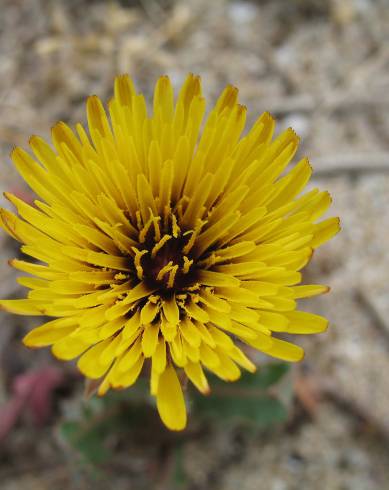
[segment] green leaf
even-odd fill
[[[290,367],[289,364],[283,363],[271,363],[259,368],[257,372],[251,373],[244,372],[242,376],[238,382],[237,381],[238,385],[248,387],[257,388],[265,390],[271,386],[279,382],[283,377],[288,372]]]
[[[101,463],[106,463],[112,456],[111,452],[107,447],[107,442],[111,434],[130,434],[136,429],[143,426],[148,427],[151,408],[142,403],[125,401],[124,397],[119,395],[105,397],[104,399],[93,397],[84,404],[78,419],[64,422],[59,428],[61,437],[76,451],[80,454],[82,462],[94,465]]]
[[[195,402],[195,408],[202,416],[223,422],[233,420],[252,423],[259,428],[264,428],[274,424],[284,422],[287,418],[287,412],[285,408],[279,400],[266,396],[248,397],[222,396],[211,396],[209,397],[197,398]]]
[[[86,463],[97,464],[107,461],[111,455],[109,450],[104,447],[104,435],[99,427],[95,427],[90,430],[85,430],[79,422],[64,422],[60,428],[60,432],[63,438],[75,449],[80,453]]]
[[[238,392],[240,388],[248,388],[252,389],[265,390],[279,382],[288,372],[290,368],[289,364],[280,362],[278,363],[270,363],[259,368],[255,373],[243,372],[240,379],[232,384],[226,384],[226,382],[211,374],[207,375],[212,389],[212,387],[216,388],[228,386],[232,389],[236,388]]]
[[[213,389],[208,398],[194,393],[193,402],[194,409],[201,416],[222,421],[233,420],[250,423],[260,428],[266,427],[272,424],[284,422],[287,418],[287,411],[283,404],[273,396],[267,395],[267,390],[281,380],[289,369],[289,365],[284,363],[272,363],[262,367],[255,373],[243,373],[239,381],[232,383],[226,383],[218,378],[210,376],[210,382]]]

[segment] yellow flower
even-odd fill
[[[200,132],[205,106],[199,77],[189,74],[174,104],[173,88],[167,76],[160,77],[155,87],[152,117],[148,116],[144,97],[136,91],[128,75],[117,77],[107,116],[100,100],[94,95],[87,100],[88,134],[79,123],[75,133],[61,121],[51,130],[54,150],[37,135],[29,140],[35,159],[22,149],[15,148],[11,158],[21,175],[40,198],[31,206],[13,195],[5,194],[17,209],[18,216],[2,208],[0,225],[22,245],[21,251],[37,261],[11,260],[12,266],[33,276],[20,277],[19,283],[30,289],[26,299],[0,301],[2,309],[23,315],[44,315],[55,318],[32,330],[23,340],[28,347],[52,346],[53,355],[62,360],[78,359],[78,368],[88,378],[102,380],[97,393],[104,395],[109,388],[125,388],[134,384],[143,369],[150,372],[150,389],[163,422],[172,430],[184,429],[187,417],[181,382],[187,378],[204,394],[210,392],[203,367],[227,382],[239,379],[241,367],[253,372],[256,368],[241,349],[242,343],[285,361],[300,361],[303,356],[302,348],[278,338],[280,332],[303,334],[324,332],[328,320],[310,313],[296,311],[296,299],[328,292],[323,285],[301,285],[301,269],[310,261],[312,251],[339,231],[339,219],[331,218],[315,223],[331,204],[330,194],[314,189],[298,198],[312,173],[306,158],[284,173],[298,146],[298,137],[290,128],[272,141],[275,120],[265,112],[243,138],[247,108],[237,103],[238,90],[230,85],[224,90]]]

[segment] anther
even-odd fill
[[[114,279],[117,280],[123,280],[127,278],[128,276],[122,272],[118,272],[120,273],[115,274]]]
[[[171,261],[162,268],[160,270],[158,274],[156,279],[159,281],[161,281],[166,273],[170,271],[172,269],[173,265],[173,261]]]
[[[169,278],[167,283],[167,287],[170,288],[171,288],[174,286],[174,282],[176,274],[178,269],[178,265],[174,265],[169,272]]]
[[[192,232],[192,235],[183,249],[183,252],[186,256],[192,248],[195,242],[195,241],[206,221],[200,220],[202,219],[197,219],[196,226],[195,224],[195,228]]]
[[[206,269],[210,267],[216,263],[218,257],[214,254],[216,253],[212,253],[210,256],[203,260],[198,262],[198,266],[202,268]]]
[[[160,249],[164,246],[166,242],[172,238],[171,235],[164,235],[153,248],[151,253],[151,257],[154,259]]]
[[[156,295],[150,295],[148,299],[150,303],[157,304],[160,300],[160,296]]]
[[[152,216],[147,222],[139,233],[139,239],[140,243],[144,243],[146,241],[146,237],[149,230],[154,221],[154,217]]]
[[[161,217],[159,216],[155,217],[152,212],[151,208],[149,208],[150,214],[150,220],[151,218],[154,226],[155,235],[154,233],[154,239],[157,243],[161,238],[161,232],[159,224],[159,222],[161,219]]]
[[[189,272],[190,268],[194,261],[193,260],[189,260],[187,256],[183,256],[184,264],[182,267],[182,270],[184,274],[187,274]]]
[[[134,259],[134,263],[137,273],[137,277],[141,280],[143,279],[144,273],[143,268],[141,264],[141,257],[149,252],[147,250],[143,250],[141,251],[135,247],[132,247],[133,252],[134,250],[135,255]]]
[[[181,231],[179,226],[178,225],[176,216],[173,213],[172,216],[172,233],[174,238],[177,238],[179,235],[180,231]]]

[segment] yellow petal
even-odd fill
[[[173,89],[170,82],[169,78],[166,76],[161,76],[158,80],[155,87],[154,94],[154,116],[161,116],[162,120],[167,122],[170,121],[173,116]]]
[[[185,311],[188,313],[189,317],[194,319],[200,322],[204,323],[208,322],[210,317],[206,311],[195,303],[195,302],[191,301],[186,305],[184,307]]]
[[[215,351],[216,347],[214,348],[210,348],[207,344],[203,343],[202,343],[200,347],[200,357],[201,361],[207,368],[212,369],[216,368],[220,363],[220,359],[216,352]]]
[[[124,328],[122,332],[123,338],[124,339],[130,338],[132,336],[139,330],[141,326],[140,317],[139,311],[137,310],[124,325]]]
[[[100,334],[100,339],[103,340],[115,334],[120,330],[123,328],[124,323],[124,319],[120,317],[112,321],[106,323],[101,327]]]
[[[121,105],[131,105],[133,95],[135,94],[135,90],[134,85],[131,79],[128,75],[121,75],[116,77],[114,85],[114,90],[115,98],[117,98]]]
[[[265,311],[261,311],[260,314],[259,323],[269,329],[273,331],[285,332],[289,321],[285,315],[277,313]]]
[[[253,326],[247,326],[234,321],[230,325],[226,326],[219,325],[219,327],[226,331],[235,335],[243,340],[248,343],[253,340],[257,338],[258,330],[263,334],[263,330],[266,330],[265,327],[261,327],[257,325],[253,329]],[[269,333],[270,335],[270,330]]]
[[[111,136],[111,132],[105,111],[102,103],[97,96],[90,96],[87,101],[87,108],[88,126],[92,134],[93,139],[96,143],[102,137],[107,137]]]
[[[194,347],[199,347],[201,343],[201,335],[198,328],[187,318],[186,318],[182,321],[181,321],[179,325],[180,331],[183,337],[188,343]]]
[[[81,356],[77,363],[79,370],[87,377],[93,379],[97,379],[103,376],[108,369],[109,365],[109,360],[103,363],[99,362],[99,359],[101,355],[111,342],[111,339],[108,339],[93,346]]]
[[[178,431],[182,430],[186,427],[187,417],[184,397],[181,386],[174,368],[170,364],[160,376],[158,385],[157,398],[157,408],[160,416],[164,424],[171,430]]]
[[[129,303],[133,303],[138,300],[144,297],[151,295],[155,290],[154,288],[149,288],[142,282],[141,282],[130,291],[128,295],[125,299],[124,302]]]
[[[120,334],[116,335],[113,339],[111,338],[106,347],[101,354],[99,358],[99,363],[104,364],[110,364],[115,359],[117,350],[122,341],[122,335]]]
[[[208,394],[210,390],[206,377],[200,363],[188,362],[184,368],[186,374],[190,380],[197,388],[200,392],[204,394]]]
[[[327,293],[329,291],[329,287],[324,285],[305,285],[301,286],[295,286],[290,288],[293,294],[293,298],[296,299],[305,298],[314,296]]]
[[[236,363],[250,372],[254,373],[255,372],[257,368],[255,364],[243,353],[241,349],[240,349],[236,346],[235,345],[232,349],[228,351],[228,356],[236,362]]]
[[[169,343],[170,353],[172,357],[175,364],[180,367],[184,367],[187,362],[186,355],[184,351],[183,346],[182,338],[180,334],[177,334],[174,339],[170,342]]]
[[[187,361],[198,362],[200,361],[200,352],[198,347],[195,347],[187,342],[187,340],[183,337],[182,338],[183,353]]]
[[[174,296],[173,297],[163,302],[163,309],[166,319],[168,323],[175,326],[179,323],[179,309]]]
[[[144,330],[142,337],[142,348],[145,358],[151,357],[154,353],[158,343],[159,328],[158,324],[153,325],[145,325]]]
[[[226,381],[236,381],[241,376],[241,372],[239,368],[225,352],[217,347],[217,355],[219,356],[220,362],[217,366],[212,367],[211,371],[212,370],[217,376]]]
[[[339,218],[330,218],[322,222],[317,225],[314,234],[311,244],[312,248],[317,248],[324,243],[330,239],[340,231],[340,222]]]
[[[123,372],[118,371],[114,370],[110,378],[111,383],[114,388],[126,388],[134,384],[138,378],[141,372],[144,362],[144,356],[140,355],[136,361]]]
[[[202,284],[208,286],[221,287],[225,288],[228,287],[236,287],[240,285],[240,281],[232,276],[220,272],[216,272],[205,270],[201,270],[198,275],[198,281]]]
[[[244,276],[248,274],[251,276],[257,275],[255,274],[258,273],[258,277],[260,277],[260,272],[266,270],[266,264],[262,262],[237,262],[239,263],[234,263],[217,266],[215,270],[222,273],[230,274],[234,276]]]
[[[298,311],[293,311],[284,314],[289,321],[286,331],[290,333],[299,334],[307,334],[322,333],[327,329],[328,325],[328,320],[322,316],[306,312]]]
[[[224,313],[228,313],[231,311],[231,307],[229,303],[216,295],[205,289],[201,291],[199,300],[204,303],[211,308]]]
[[[200,334],[202,341],[206,343],[208,346],[213,347],[216,345],[211,335],[210,334],[207,326],[200,322],[193,322],[194,326],[196,327]]]
[[[166,357],[166,344],[165,342],[162,338],[158,343],[158,344],[152,357],[152,364],[153,370],[154,370],[159,373],[162,373],[165,369],[167,360]]]
[[[230,314],[231,319],[236,320],[237,322],[250,325],[250,324],[254,323],[254,324],[258,322],[259,314],[255,310],[242,306],[235,304],[233,304]]]
[[[8,312],[23,315],[42,315],[44,310],[44,304],[42,301],[38,301],[27,299],[17,299],[13,300],[0,300],[0,308]]]
[[[269,352],[269,349],[271,349],[273,345],[273,339],[269,336],[262,333],[257,332],[254,339],[246,338],[244,340],[246,343],[259,350],[265,352]]]
[[[243,241],[230,246],[228,246],[217,250],[218,261],[225,261],[238,258],[248,254],[253,251],[256,247],[255,242],[251,241]]]
[[[152,367],[150,377],[150,394],[154,396],[158,395],[157,394],[159,381],[160,373],[157,371]]]
[[[124,372],[131,368],[142,355],[142,344],[141,340],[137,340],[130,348],[130,349],[125,352],[116,364],[116,368],[115,371],[119,373]]]
[[[217,346],[218,346],[223,350],[228,351],[234,348],[234,343],[232,339],[218,328],[211,326],[210,325],[209,330],[209,331],[215,342]]]
[[[272,338],[272,343],[270,347],[260,348],[269,355],[273,356],[280,359],[290,362],[297,362],[302,360],[304,356],[304,350],[300,347],[294,344],[278,339]]]
[[[91,344],[82,340],[76,339],[68,336],[55,343],[52,347],[52,352],[57,359],[65,360],[69,360],[73,359],[77,357],[87,349]]]
[[[167,342],[168,342],[172,341],[175,337],[177,333],[178,330],[176,325],[168,323],[164,317],[165,316],[162,316],[161,321],[161,330],[162,334]]]
[[[155,304],[149,301],[143,306],[143,307],[141,311],[141,322],[144,326],[152,322],[155,318],[159,310],[159,308],[158,304]]]
[[[23,343],[28,347],[41,347],[50,345],[62,339],[74,331],[77,327],[75,320],[71,318],[62,318],[48,322],[41,326],[35,328],[23,338]]]

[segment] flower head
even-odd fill
[[[153,115],[149,117],[143,95],[137,93],[129,76],[118,76],[107,115],[100,100],[94,95],[87,100],[88,134],[79,123],[75,132],[61,121],[51,130],[54,149],[35,135],[29,141],[35,158],[20,148],[13,149],[12,159],[23,178],[40,198],[32,206],[12,195],[5,194],[17,209],[18,216],[2,208],[0,225],[22,245],[21,251],[36,261],[12,260],[10,265],[33,276],[20,277],[20,284],[30,289],[26,299],[0,301],[2,309],[19,314],[48,316],[54,318],[29,332],[23,342],[30,347],[52,346],[53,355],[62,360],[78,359],[78,368],[87,378],[102,379],[97,392],[102,396],[110,388],[127,388],[135,383],[142,370],[150,372],[151,386],[161,418],[168,428],[181,431],[186,425],[186,407],[180,382],[187,377],[203,394],[209,391],[204,368],[226,381],[238,380],[242,369],[256,370],[244,351],[244,344],[285,361],[299,361],[303,356],[302,348],[279,338],[280,332],[303,334],[324,332],[328,324],[324,317],[296,310],[296,299],[324,293],[329,288],[319,285],[301,285],[301,269],[309,262],[313,250],[333,236],[339,229],[338,218],[316,222],[331,204],[330,194],[314,189],[300,196],[312,173],[307,158],[285,172],[298,147],[298,137],[290,128],[273,140],[274,119],[265,112],[242,138],[247,108],[238,104],[238,89],[229,85],[223,92],[200,132],[205,106],[199,76],[188,75],[175,103],[171,83],[165,75],[159,79],[154,90]]]

